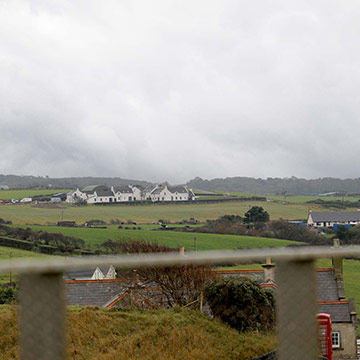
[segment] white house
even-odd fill
[[[131,187],[129,186],[112,186],[111,189],[114,194],[114,195],[116,202],[123,202],[134,201],[135,199],[133,191]]]
[[[88,204],[103,203],[111,203],[115,202],[115,197],[113,192],[109,189],[96,189],[93,194],[88,196],[87,202]]]
[[[148,197],[151,201],[155,202],[160,201],[188,201],[192,199],[193,194],[191,190],[189,190],[184,186],[170,186],[166,183],[163,183],[155,188],[149,193]]]

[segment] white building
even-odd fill
[[[354,226],[360,223],[360,211],[342,212],[314,212],[310,211],[308,216],[307,225],[315,227],[333,227],[335,224],[340,225],[347,225]]]
[[[112,186],[111,189],[102,185],[98,185],[88,186],[82,189],[77,189],[68,193],[67,195],[66,202],[71,203],[76,203],[80,201],[85,201],[89,204],[112,203],[128,202],[145,200],[149,200],[153,202],[164,201],[186,201],[193,200],[195,197],[191,189],[188,189],[184,186],[171,186],[165,182],[159,186],[143,189],[138,186],[133,186],[129,185],[125,186]]]
[[[161,201],[188,201],[193,199],[193,194],[192,190],[188,190],[185,186],[170,186],[166,183],[158,186],[151,191],[148,195],[149,199],[154,202]]]
[[[127,186],[113,186],[111,189],[114,195],[116,203],[117,202],[126,202],[130,201],[141,200],[141,196],[136,197],[132,188],[133,187]]]

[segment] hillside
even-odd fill
[[[100,184],[109,186],[135,185],[147,186],[152,184],[147,181],[117,178],[117,177],[112,178],[106,177],[80,177],[58,178],[53,178],[37,176],[4,175],[0,174],[0,185],[7,185],[11,188],[48,188],[50,184],[52,188],[65,189],[81,188],[90,185]]]
[[[187,186],[194,189],[198,189],[214,191],[240,192],[247,193],[273,195],[291,194],[298,195],[317,195],[323,193],[335,192],[340,193],[360,193],[360,178],[350,179],[327,178],[311,179],[309,180],[295,177],[287,178],[275,178],[259,179],[247,177],[236,177],[220,178],[209,180],[204,180],[198,177],[188,181]]]
[[[204,359],[208,360],[217,359],[250,359],[275,349],[275,335],[271,334],[251,333],[241,334],[216,320],[210,319],[198,312],[178,309],[168,310],[157,310],[141,312],[134,310],[107,310],[95,308],[86,307],[82,308],[73,308],[68,311],[68,359],[84,360],[153,359]],[[0,306],[0,348],[1,358],[8,359],[18,359],[18,345],[17,312],[15,307],[7,306]]]

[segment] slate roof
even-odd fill
[[[339,222],[356,221],[360,221],[360,211],[352,211],[350,212],[312,212],[308,215],[312,218],[313,222]]]
[[[344,303],[330,304],[318,304],[318,312],[321,313],[325,313],[330,314],[332,323],[341,322],[351,322],[350,311],[348,302],[342,302]]]
[[[124,193],[133,193],[132,189],[128,186],[114,186],[113,188],[115,193],[117,192]]]
[[[122,281],[114,280],[94,280],[90,281],[69,281],[65,283],[66,294],[66,298],[68,305],[79,305],[98,306],[100,307],[105,305],[111,299],[115,296],[123,292],[123,290],[128,288],[131,282]]]
[[[317,279],[317,283],[318,301],[335,301],[339,300],[339,298],[336,281],[332,271],[317,271],[316,273]]]
[[[113,192],[109,189],[107,190],[103,189],[100,189],[96,190],[97,197],[98,196],[114,196]]]
[[[173,193],[177,192],[180,193],[187,193],[187,189],[183,186],[168,186],[169,191]]]
[[[80,190],[83,192],[88,193],[93,193],[98,186],[99,185],[90,185],[88,186],[87,186]]]

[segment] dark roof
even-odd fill
[[[96,190],[97,197],[98,196],[114,196],[113,192],[110,190],[106,190],[98,189],[100,190]]]
[[[339,298],[336,281],[334,276],[333,271],[317,271],[316,274],[317,279],[317,283],[318,301],[335,301],[339,300]]]
[[[321,313],[326,313],[330,315],[331,317],[331,321],[335,323],[338,322],[351,322],[350,311],[348,302],[342,302],[344,303],[322,304],[318,304],[318,312]]]
[[[349,212],[312,212],[309,214],[314,222],[328,222],[333,221],[337,222],[356,221],[360,221],[360,211],[353,211]]]
[[[98,185],[91,185],[87,186],[80,190],[83,192],[88,193],[93,193]]]
[[[124,289],[129,287],[130,282],[119,281],[109,280],[93,280],[91,281],[70,281],[65,283],[66,297],[68,305],[81,305],[104,306],[111,299],[115,296],[121,293]]]
[[[172,192],[173,193],[177,192],[180,193],[186,193],[188,192],[186,188],[183,186],[168,186],[168,190]]]
[[[128,186],[114,186],[113,188],[115,193],[117,192],[124,193],[133,193],[133,190]]]

